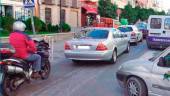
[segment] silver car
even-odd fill
[[[141,33],[135,25],[123,25],[118,28],[118,29],[123,33],[127,34],[130,40],[130,43],[134,43],[137,44],[139,42],[143,40],[143,36],[142,31]]]
[[[124,34],[119,32],[119,30],[112,28],[92,28],[89,30],[85,32],[87,33],[83,36],[78,37],[80,38],[75,38],[66,42],[65,45],[65,54],[66,58],[73,60],[75,62],[82,60],[89,60],[109,61],[112,63],[115,63],[117,59],[117,56],[124,52],[129,52],[130,48],[129,44],[129,40],[127,36],[127,35]]]
[[[160,54],[148,60],[133,60],[121,65],[116,74],[116,76],[118,80],[120,85],[125,88],[125,92],[126,96],[165,96],[170,96],[170,47],[168,48]]]

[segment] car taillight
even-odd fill
[[[136,34],[137,33],[133,32],[132,31],[131,36],[136,36]]]
[[[65,50],[71,50],[71,49],[70,45],[66,42],[64,46]]]
[[[4,63],[6,62],[1,61],[0,60],[0,65],[6,64]]]
[[[96,50],[99,51],[104,51],[109,49],[102,43],[99,43],[97,46]]]

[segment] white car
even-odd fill
[[[116,74],[118,80],[120,85],[123,87],[124,87],[125,91],[124,91],[126,95],[124,96],[170,96],[170,47],[165,50],[166,51],[161,52],[161,54],[157,55],[150,59],[145,59],[135,60],[129,61],[121,65],[118,70]]]
[[[122,33],[118,30],[113,28],[90,28],[92,29],[85,32],[87,33],[83,35],[85,36],[77,36],[80,38],[75,38],[66,42],[65,45],[65,54],[66,58],[73,60],[75,62],[82,60],[86,60],[91,61],[95,60],[104,61],[110,61],[111,63],[115,63],[117,59],[117,56],[123,53],[124,52],[129,52],[130,48],[129,40],[126,34]]]
[[[127,34],[128,38],[129,36],[130,42],[130,43],[134,43],[137,44],[138,42],[143,40],[143,36],[142,31],[141,33],[135,25],[123,25],[117,28],[123,33]]]

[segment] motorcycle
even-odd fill
[[[0,53],[6,53],[5,58],[4,57],[2,61],[0,61],[0,96],[15,96],[16,94],[17,89],[23,84],[26,82],[30,83],[30,82],[35,79],[30,77],[32,77],[33,70],[32,69],[33,62],[28,62],[28,61],[13,57],[12,56],[10,52],[11,51],[1,50],[2,52]],[[41,77],[40,79],[44,80],[49,78],[51,68],[49,58],[49,44],[43,40],[34,40],[37,46],[37,54],[39,54],[42,58],[42,64],[40,73]],[[8,51],[8,55],[7,53]]]

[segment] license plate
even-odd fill
[[[85,50],[90,49],[90,46],[77,46],[77,49],[81,49]]]

